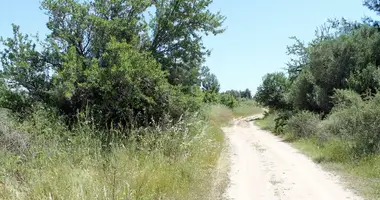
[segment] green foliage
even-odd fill
[[[28,35],[20,33],[20,28],[13,24],[13,38],[1,39],[0,41],[6,48],[0,52],[0,59],[2,67],[0,89],[1,96],[0,101],[2,107],[8,108],[19,113],[25,113],[35,103],[39,101],[44,101],[50,104],[49,92],[52,86],[50,81],[51,79],[48,73],[49,67],[47,66],[46,55],[45,57],[46,52],[40,52],[36,50],[36,44]]]
[[[220,95],[220,103],[230,108],[234,108],[238,103],[234,96],[230,94],[226,93]]]
[[[194,112],[199,110],[202,106],[202,105],[204,98],[204,94],[199,87],[195,86],[191,87],[187,87],[173,86],[173,90],[171,90],[171,96],[169,104],[169,113],[171,114],[172,118],[177,119],[181,118],[186,112]],[[186,90],[185,92],[182,90]]]
[[[380,108],[378,103],[379,95],[375,95],[374,99],[368,101],[362,102],[356,102],[351,106],[334,109],[334,112],[331,113],[323,124],[322,128],[324,132],[338,137],[346,141],[350,141],[350,147],[355,150],[355,156],[361,157],[361,156],[380,152],[380,138],[378,132],[380,124],[379,117],[380,112]],[[347,103],[342,105],[347,105],[351,103],[351,98]]]
[[[284,130],[286,126],[287,122],[292,116],[293,112],[291,111],[286,110],[283,110],[276,112],[275,117],[273,120],[274,124],[274,128],[273,131],[277,134],[284,134]]]
[[[239,95],[241,95],[240,91],[236,90],[227,90],[227,91],[223,93],[228,94],[229,94],[233,96],[235,99],[239,99],[241,96]]]
[[[293,81],[298,77],[301,72],[306,66],[308,62],[308,50],[304,43],[299,40],[299,39],[295,37],[290,37],[296,42],[292,45],[287,47],[287,54],[291,56],[293,56],[287,64],[288,68],[289,80]]]
[[[258,87],[257,92],[255,96],[255,100],[265,106],[276,109],[282,109],[287,107],[287,104],[285,100],[285,93],[287,92],[288,88],[288,80],[284,73],[270,73],[266,75],[263,79],[263,83]]]
[[[380,113],[380,96],[378,92],[380,87],[380,44],[380,22],[367,17],[361,22],[350,22],[344,19],[340,20],[330,20],[316,30],[315,38],[310,43],[305,43],[293,36],[295,43],[287,48],[287,53],[291,56],[287,66],[287,77],[281,73],[269,74],[265,77],[255,96],[256,100],[260,103],[278,111],[257,122],[258,124],[284,137],[313,157],[314,161],[340,166],[346,172],[355,177],[355,184],[365,188],[365,194],[371,193],[371,197],[378,197],[379,186],[378,181],[380,174],[374,164],[378,162],[378,157],[380,153],[380,139],[379,135],[380,123],[379,119]],[[378,14],[380,13],[380,5],[378,1],[370,0],[365,0],[364,5]],[[356,183],[359,177],[362,183]]]
[[[162,66],[163,69],[169,72],[168,81],[174,85],[190,85],[199,84],[198,78],[204,58],[210,53],[204,46],[202,42],[202,35],[214,34],[215,35],[225,31],[221,28],[222,24],[225,19],[220,13],[212,13],[208,8],[212,0],[183,1],[181,0],[159,0],[157,1],[152,1],[155,9],[155,14],[149,24],[149,31],[153,33],[149,43],[149,47],[153,55]]]
[[[219,82],[217,78],[214,74],[210,73],[210,71],[208,67],[203,67],[202,69],[201,82],[201,86],[204,91],[211,93],[219,93],[220,87],[220,86]]]
[[[41,104],[53,108],[66,117],[71,125],[78,113],[83,113],[94,120],[97,126],[104,127],[118,124],[134,126],[147,126],[168,116],[176,120],[187,111],[194,111],[200,108],[202,102],[218,102],[219,83],[215,75],[211,74],[206,66],[201,68],[209,52],[203,45],[201,35],[212,34],[216,35],[223,32],[222,24],[225,18],[219,13],[213,13],[208,8],[213,0],[202,0],[193,2],[164,0],[157,1],[139,0],[94,0],[90,1],[64,0],[43,0],[41,6],[49,18],[47,26],[51,32],[43,42],[31,40],[28,35],[21,34],[17,26],[13,26],[14,36],[1,41],[5,47],[1,54],[1,63],[3,70],[1,74],[0,107],[5,107],[26,117],[32,105]],[[201,86],[204,92],[199,89]],[[150,13],[154,9],[154,14]]]
[[[244,117],[249,116],[254,114],[258,114],[262,113],[263,110],[255,101],[251,100],[248,100],[244,101],[240,101],[239,100],[238,105],[233,108],[233,112],[234,116],[239,117]]]
[[[207,91],[205,92],[204,93],[204,97],[203,101],[206,103],[218,103],[219,101],[220,95],[217,93]]]
[[[293,37],[296,43],[288,47],[288,54],[292,56],[288,66],[288,73],[289,77],[288,86],[289,90],[280,91],[280,87],[276,87],[275,74],[264,78],[263,83],[258,89],[256,96],[259,102],[274,108],[276,107],[273,102],[281,102],[282,96],[285,96],[286,103],[290,104],[295,110],[308,110],[326,114],[330,112],[333,107],[331,99],[336,89],[350,89],[364,96],[369,96],[377,93],[380,86],[379,75],[380,51],[379,47],[380,37],[379,29],[367,23],[352,23],[342,19],[341,21],[331,20],[316,31],[316,38],[306,45],[298,39]],[[279,80],[280,75],[276,75]]]
[[[352,89],[360,94],[362,94],[366,93],[370,95],[376,93],[377,91],[380,87],[380,70],[378,67],[371,63],[369,63],[367,67],[364,68],[360,71],[351,72],[351,73],[348,79],[348,87]]]
[[[272,131],[270,132],[276,133],[275,130],[275,121],[276,115],[274,113],[266,112],[264,113],[264,117],[261,119],[256,120],[255,123],[256,124],[260,127],[265,130]]]
[[[240,97],[246,99],[252,99],[252,95],[250,90],[247,88],[246,90],[242,91],[240,91]]]
[[[125,124],[130,123],[135,120],[141,125],[148,125],[152,120],[157,121],[167,112],[170,100],[170,87],[165,78],[166,74],[160,68],[158,63],[147,53],[140,53],[131,46],[125,43],[111,42],[104,51],[102,63],[110,67],[100,69],[96,63],[84,70],[81,62],[76,63],[77,58],[73,47],[65,59],[64,70],[58,73],[54,78],[57,86],[59,90],[58,94],[65,94],[60,99],[70,106],[71,110],[64,110],[68,114],[73,113],[77,110],[84,111],[86,108],[91,110],[91,114],[98,123],[110,124],[112,122]]]
[[[81,122],[70,131],[64,125],[53,113],[45,110],[36,109],[32,116],[22,123],[12,123],[8,126],[0,125],[0,163],[1,199],[46,199],[50,198],[61,199],[95,199],[100,197],[104,199],[118,199],[127,197],[129,199],[152,199],[161,198],[178,199],[182,198],[191,199],[218,199],[221,194],[222,190],[211,193],[218,178],[213,179],[215,167],[220,157],[224,144],[223,134],[217,125],[206,125],[202,116],[188,116],[174,125],[170,124],[141,129],[135,129],[126,139],[120,139],[117,135],[126,135],[119,130],[114,129],[100,132],[87,122]],[[103,147],[99,137],[92,137],[101,134],[109,134],[114,136],[110,142],[108,151],[102,151]],[[2,118],[2,123],[10,122],[9,118]],[[206,118],[210,120],[217,116]]]
[[[364,5],[369,8],[369,9],[375,11],[378,15],[380,12],[380,5],[378,1],[374,0],[364,0]]]
[[[360,106],[363,102],[363,101],[360,95],[357,93],[351,90],[348,90],[336,89],[333,96],[332,95],[332,100],[334,104],[334,109],[346,108],[355,107],[360,107]]]
[[[315,110],[317,106],[315,101],[314,92],[314,79],[312,75],[309,70],[303,70],[296,78],[292,84],[291,85],[289,91],[286,95],[286,101],[292,104],[294,109],[299,110]]]
[[[247,100],[252,99],[252,95],[250,90],[247,87],[247,89],[242,91],[234,90],[229,90],[224,93],[230,94],[237,100]]]
[[[307,138],[315,136],[318,130],[318,126],[320,122],[320,120],[319,116],[311,112],[307,111],[302,111],[298,113],[297,113],[288,119],[286,123],[285,131],[286,133],[290,133],[294,138],[292,139]]]
[[[326,113],[330,111],[333,106],[329,98],[334,94],[334,89],[352,89],[360,94],[367,93],[374,93],[378,90],[379,84],[378,75],[378,68],[374,67],[379,63],[380,57],[378,56],[380,52],[378,46],[380,39],[380,34],[376,28],[364,24],[359,27],[347,31],[342,33],[338,32],[337,36],[333,36],[328,39],[315,42],[308,49],[308,60],[307,67],[303,68],[310,71],[308,86],[300,84],[291,87],[302,87],[296,90],[301,90],[305,91],[305,86],[309,92],[305,95],[314,98],[317,108],[311,107],[312,109],[321,111]],[[304,77],[300,77],[301,81],[305,83]],[[313,90],[310,90],[310,82],[313,86]]]
[[[220,85],[218,80],[214,74],[210,73],[210,71],[208,67],[204,67],[202,68],[201,77],[201,87],[204,92],[204,100],[202,100],[206,103],[218,103],[219,101],[219,95]]]

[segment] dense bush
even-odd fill
[[[290,133],[294,138],[295,139],[304,138],[308,138],[316,135],[316,134],[318,130],[318,126],[320,122],[320,118],[317,114],[307,111],[302,111],[297,113],[287,120],[285,131],[286,133]]]
[[[347,108],[354,107],[358,107],[363,104],[363,101],[361,96],[357,93],[355,91],[349,90],[336,89],[334,92],[334,94],[331,98],[334,105],[334,109]]]
[[[220,103],[230,108],[234,108],[238,103],[234,96],[230,94],[226,93],[220,95]]]
[[[22,33],[17,25],[13,25],[13,37],[0,39],[1,44],[4,48],[0,52],[0,58],[2,69],[0,76],[0,107],[7,108],[23,117],[29,116],[33,106],[40,104],[58,111],[72,126],[78,113],[84,113],[100,128],[107,128],[118,125],[128,126],[148,126],[167,116],[173,119],[178,119],[187,111],[194,111],[200,108],[203,102],[216,102],[220,87],[215,75],[211,74],[207,67],[202,67],[209,52],[203,45],[201,35],[211,33],[215,35],[223,32],[222,24],[225,18],[218,13],[211,12],[208,8],[212,1],[204,0],[189,2],[184,1],[174,2],[164,0],[159,2],[142,0],[130,1],[116,0],[110,1],[94,0],[88,1],[66,0],[45,0],[41,2],[41,7],[48,16],[47,27],[50,31],[46,38],[40,40]],[[150,9],[156,10],[149,20],[142,16]]]
[[[277,134],[282,134],[284,133],[284,129],[286,125],[288,120],[292,117],[293,111],[286,110],[282,110],[275,113],[274,124],[274,132]]]
[[[286,101],[292,104],[293,108],[297,110],[316,110],[317,106],[315,100],[314,94],[313,93],[314,87],[313,78],[309,70],[303,70],[299,75],[297,78],[290,87],[289,91],[286,95]]]
[[[356,156],[360,156],[375,153],[380,153],[380,136],[379,132],[380,128],[380,105],[379,103],[380,95],[376,95],[373,99],[363,102],[357,105],[353,105],[349,107],[344,107],[335,109],[328,117],[325,121],[321,127],[323,131],[337,137],[349,142],[352,149],[354,149],[357,154]]]
[[[8,111],[3,109],[0,109],[0,151],[6,151],[19,156],[24,156],[27,150],[28,150],[30,139],[30,135],[24,132],[15,129],[14,125],[11,121],[8,115]]]

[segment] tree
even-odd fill
[[[156,10],[155,15],[149,23],[149,28],[153,34],[149,48],[154,56],[162,66],[163,70],[167,70],[169,73],[168,79],[171,84],[176,85],[182,85],[186,86],[199,85],[199,78],[201,67],[204,62],[205,56],[209,56],[210,52],[204,46],[202,42],[202,35],[212,34],[216,35],[225,32],[221,25],[226,18],[219,13],[212,13],[208,8],[213,0],[198,0],[194,1],[176,0],[155,0],[153,4]]]
[[[316,105],[314,91],[315,84],[314,82],[314,78],[311,73],[308,69],[303,69],[297,77],[292,83],[289,89],[289,91],[286,95],[286,101],[290,104],[292,104],[293,108],[297,110],[303,110],[318,111],[318,106]]]
[[[215,93],[219,93],[220,87],[219,81],[215,75],[211,73],[208,67],[204,67],[202,68],[201,77],[201,87],[203,91],[205,91]]]
[[[202,44],[202,35],[223,33],[222,23],[225,18],[219,13],[212,13],[208,8],[212,0],[185,1],[181,0],[92,0],[88,1],[74,0],[42,0],[42,7],[50,19],[46,25],[51,32],[40,46],[42,50],[38,51],[35,42],[19,32],[19,28],[14,25],[14,37],[2,41],[6,49],[1,54],[1,62],[4,69],[1,73],[1,87],[3,96],[0,103],[16,111],[18,106],[29,107],[35,103],[41,103],[54,108],[71,120],[80,112],[90,113],[99,125],[110,125],[116,123],[129,124],[134,123],[140,127],[162,119],[167,113],[173,118],[179,118],[185,111],[198,109],[205,95],[200,89],[201,85],[206,93],[217,94],[220,87],[216,77],[208,71],[202,74],[201,67],[209,52]],[[156,13],[149,18],[146,14],[153,9]],[[15,104],[8,103],[12,100],[17,100]]]
[[[237,104],[238,103],[235,98],[231,94],[227,93],[223,93],[222,95],[221,93],[220,99],[220,103],[230,108],[234,108]]]
[[[240,96],[241,98],[252,99],[251,91],[247,88],[246,90],[242,91],[240,91]]]
[[[364,0],[364,5],[370,9],[371,10],[375,12],[379,15],[380,13],[380,5],[379,1],[375,0]]]
[[[76,62],[78,59],[75,49],[71,48],[65,58],[64,69],[57,74],[54,78],[58,94],[62,94],[65,96],[59,96],[62,102],[61,109],[69,109],[64,111],[69,114],[74,112],[73,108],[80,110],[90,109],[91,114],[95,121],[101,125],[118,124],[120,123],[126,125],[133,123],[140,126],[147,126],[152,120],[157,121],[168,112],[171,95],[170,94],[170,86],[166,79],[166,73],[161,70],[158,64],[151,55],[145,52],[140,52],[127,43],[120,43],[112,40],[105,49],[102,59],[107,68],[99,68],[97,62],[94,62],[92,66],[84,70],[81,62]],[[86,79],[86,82],[80,82],[79,77]],[[79,71],[74,69],[80,69]]]
[[[0,41],[5,46],[4,50],[0,53],[1,58],[0,59],[2,67],[1,77],[2,93],[3,93],[2,100],[2,105],[7,108],[21,112],[26,112],[27,107],[31,107],[35,102],[42,101],[49,103],[50,101],[50,94],[52,87],[51,78],[49,75],[49,67],[46,55],[47,51],[40,52],[36,48],[36,41],[31,40],[29,35],[20,33],[20,29],[19,26],[13,25],[13,38],[1,39]]]
[[[202,68],[201,77],[201,86],[202,90],[204,93],[204,102],[209,103],[215,103],[219,101],[219,94],[220,86],[219,82],[217,78],[214,74],[210,73],[210,71],[208,67],[204,67]]]
[[[278,72],[276,73],[270,73],[264,76],[263,81],[263,83],[258,87],[257,92],[254,97],[256,101],[262,104],[271,108],[278,109],[283,109],[287,108],[287,105],[285,101],[285,93],[287,92],[288,88],[288,80],[284,73]]]
[[[236,90],[228,90],[224,93],[232,95],[236,100],[239,99],[240,99],[241,95],[240,91]]]
[[[287,47],[287,55],[293,56],[295,56],[290,58],[290,60],[287,64],[287,69],[289,76],[290,81],[294,81],[305,67],[307,66],[308,60],[308,52],[307,48],[304,43],[299,40],[299,39],[295,37],[290,37],[296,42],[292,45]]]

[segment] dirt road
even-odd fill
[[[293,148],[288,144],[282,142],[280,138],[274,136],[270,133],[262,130],[247,120],[236,120],[233,126],[224,129],[226,135],[230,142],[231,169],[230,172],[230,185],[226,193],[227,199],[244,200],[362,200],[352,192],[345,189],[338,181],[338,177],[324,171],[316,164]]]

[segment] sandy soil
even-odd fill
[[[229,173],[230,183],[225,195],[228,199],[243,200],[360,200],[362,199],[350,191],[344,188],[339,182],[339,177],[324,171],[316,164],[288,144],[285,143],[279,138],[266,131],[262,130],[256,126],[248,119],[235,120],[233,126],[223,129],[230,143],[231,168]]]

